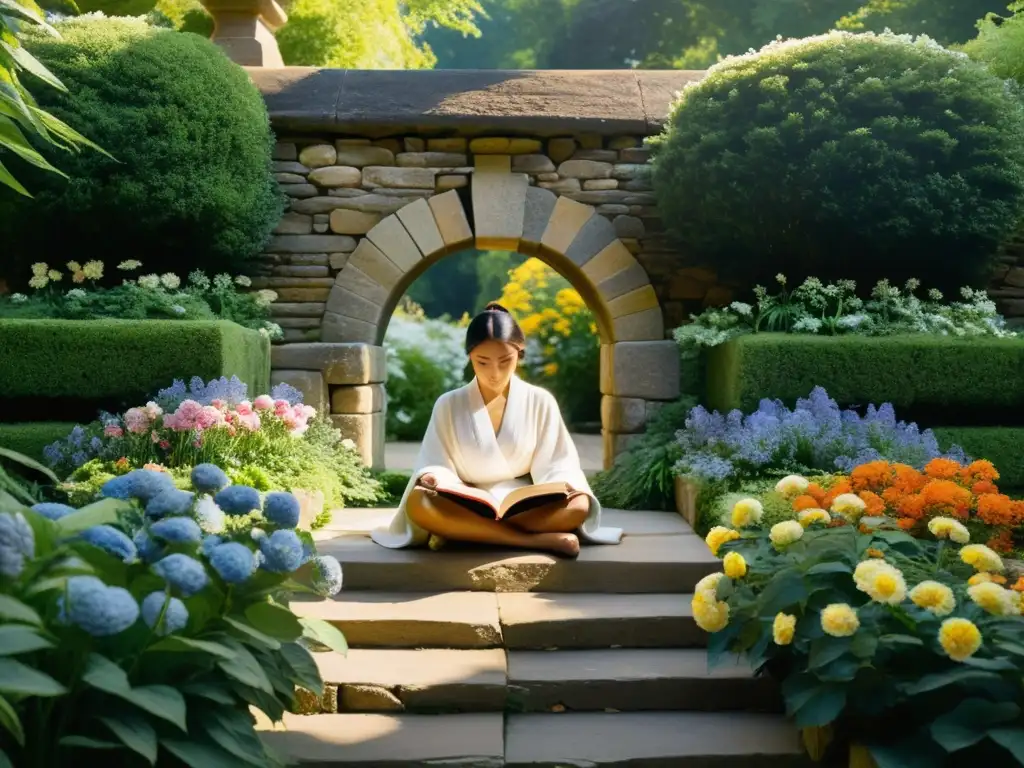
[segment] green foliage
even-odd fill
[[[724,412],[737,407],[746,412],[756,409],[761,398],[777,398],[791,404],[819,385],[843,407],[872,403],[892,403],[900,417],[918,421],[924,425],[951,423],[983,424],[987,414],[993,424],[1005,423],[1024,409],[1024,340],[979,338],[963,339],[926,335],[878,337],[839,336],[829,337],[777,334],[754,334],[737,338],[708,350],[707,398],[710,408]]]
[[[966,454],[977,459],[985,459],[992,462],[1000,473],[999,484],[1011,494],[1024,488],[1024,427],[944,427],[940,426],[932,429],[941,447],[945,452],[952,445],[960,445]]]
[[[43,449],[48,445],[67,436],[76,424],[72,422],[64,422],[43,421],[39,422],[0,423],[0,448],[12,450],[20,453],[35,460],[43,459]]]
[[[762,282],[779,272],[871,283],[885,277],[898,284],[916,276],[942,291],[987,284],[997,246],[1014,232],[1024,205],[1024,106],[1017,95],[983,67],[926,39],[912,40],[892,35],[833,33],[819,37],[770,44],[760,51],[725,61],[679,95],[666,132],[656,142],[653,179],[663,217],[686,249],[724,271]]]
[[[381,504],[388,506],[393,506],[398,504],[401,499],[410,480],[411,476],[409,472],[395,471],[385,471],[378,474],[376,478],[380,484],[382,491]]]
[[[859,9],[839,20],[837,28],[853,31],[883,31],[887,28],[906,34],[926,34],[945,43],[966,41],[974,35],[978,20],[990,13],[1002,10],[1000,0],[867,0]]]
[[[55,474],[29,455],[14,450],[0,439],[0,505],[13,500],[20,503],[31,504],[39,500],[39,491],[41,484],[46,482],[55,483],[59,480]],[[1,439],[4,432],[0,431]]]
[[[688,412],[697,404],[694,399],[685,397],[677,401],[662,406],[647,424],[645,433],[639,436],[624,452],[617,456],[611,468],[598,474],[592,481],[592,488],[604,506],[621,509],[665,510],[674,508],[674,481],[672,469],[680,457],[680,447],[674,438],[675,433],[684,423]]]
[[[257,332],[227,321],[191,322],[100,320],[86,322],[59,320],[0,320],[0,389],[8,399],[45,397],[89,400],[114,399],[127,402],[145,402],[147,397],[173,379],[199,376],[205,380],[236,375],[254,392],[269,390],[270,342]]]
[[[983,62],[998,76],[1004,78],[1011,78],[1019,83],[1024,83],[1024,3],[1014,2],[1008,7],[1013,13],[1007,18],[993,14],[979,22],[977,37],[969,41],[963,46],[963,50],[974,59]]]
[[[81,18],[59,22],[62,40],[31,36],[26,47],[70,87],[71,96],[52,89],[40,95],[40,103],[103,146],[116,148],[117,161],[95,152],[71,156],[63,165],[70,179],[26,172],[25,179],[39,192],[30,204],[0,190],[0,237],[5,242],[6,274],[21,277],[40,253],[66,254],[82,261],[92,258],[134,258],[144,247],[147,266],[154,271],[186,274],[193,269],[236,272],[262,249],[281,213],[282,199],[271,174],[272,137],[264,101],[242,69],[231,63],[219,48],[201,37],[153,28],[141,20]]]
[[[37,106],[37,102],[21,82],[22,73],[27,72],[51,88],[67,93],[66,85],[22,45],[22,27],[26,24],[55,37],[60,37],[55,29],[44,21],[37,5],[31,1],[7,0],[0,8],[0,39],[4,43],[0,54],[0,79],[5,85],[0,105],[0,150],[12,153],[36,168],[63,176],[29,141],[25,133],[39,142],[64,151],[77,152],[82,145],[101,151],[99,147],[53,115]],[[0,187],[5,187],[30,198],[30,192],[19,182],[8,168],[0,160]]]

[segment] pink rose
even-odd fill
[[[272,410],[274,407],[274,400],[268,395],[264,394],[257,397],[253,403],[254,408],[258,410]]]
[[[123,429],[117,425],[111,424],[104,427],[104,435],[108,437],[113,437],[118,438],[123,436]]]

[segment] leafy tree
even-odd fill
[[[839,21],[838,28],[854,31],[881,31],[888,27],[897,33],[925,34],[945,44],[966,41],[974,36],[978,20],[993,12],[1002,11],[1004,0],[867,0],[862,6]]]
[[[991,14],[979,24],[977,37],[964,45],[963,50],[973,58],[986,63],[995,74],[1001,77],[1014,79],[1024,84],[1024,2],[1017,1],[1008,6],[1013,15],[1007,18]]]

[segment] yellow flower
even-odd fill
[[[853,636],[859,627],[859,618],[852,607],[844,603],[836,603],[826,606],[821,613],[821,624],[824,631],[831,636],[840,637]]]
[[[953,591],[946,585],[936,581],[927,580],[920,583],[909,591],[909,596],[913,603],[919,607],[927,610],[938,616],[946,616],[955,609],[956,603]]]
[[[66,263],[66,268],[71,272],[82,272],[82,267],[77,261],[73,261],[73,260]]]
[[[1001,559],[998,554],[988,547],[980,544],[970,544],[963,547],[960,551],[960,557],[962,561],[974,567],[977,571],[986,572],[997,572],[1003,570],[1003,564]]]
[[[125,271],[131,271],[137,269],[142,266],[141,262],[137,260],[126,260],[118,263],[118,269]]]
[[[716,600],[706,592],[696,592],[691,602],[691,606],[695,622],[703,630],[710,633],[718,632],[727,626],[729,617],[729,607],[727,603]]]
[[[874,601],[891,605],[897,605],[905,599],[907,591],[905,580],[901,571],[883,560],[873,559],[859,564],[854,576],[858,588],[867,593]],[[861,576],[858,580],[858,571],[861,571]]]
[[[760,520],[763,514],[763,507],[757,499],[747,498],[739,501],[734,505],[731,516],[732,525],[737,528],[745,527],[757,524]]]
[[[939,642],[946,654],[955,661],[962,662],[974,654],[980,648],[982,641],[981,632],[975,624],[967,619],[955,617],[944,620],[939,631]]]
[[[531,336],[536,335],[540,328],[542,319],[541,319],[540,315],[533,314],[526,317],[520,322],[520,326],[524,333],[524,335]]]
[[[558,373],[559,367],[557,362],[549,362],[543,366],[543,371],[546,376],[551,377],[555,376]]]
[[[36,289],[42,289],[49,283],[49,279],[46,274],[41,275],[34,275],[28,282],[29,287]]]
[[[936,517],[928,522],[928,530],[937,538],[948,538],[956,543],[965,544],[969,542],[970,538],[969,530],[958,521],[948,517]]]
[[[782,646],[791,644],[795,633],[796,621],[796,617],[792,615],[779,612],[775,617],[773,623],[773,639],[776,644]]]
[[[571,325],[569,320],[565,318],[559,318],[554,324],[553,328],[556,333],[566,337],[571,335]]]
[[[800,539],[804,534],[803,526],[798,522],[794,520],[788,520],[775,524],[770,530],[769,537],[772,542],[778,549],[789,545]]]
[[[778,481],[775,486],[775,491],[788,498],[792,498],[801,494],[809,487],[809,481],[805,478],[798,475],[789,475]]]
[[[91,260],[83,266],[82,270],[85,274],[86,278],[93,280],[102,279],[104,266],[102,261],[96,260]]]
[[[1016,593],[992,582],[985,582],[968,587],[967,593],[971,600],[989,613],[995,615],[1016,615],[1020,613],[1018,599]]]
[[[870,558],[884,558],[885,555],[883,551],[876,548],[869,548],[865,551],[865,555]]]
[[[59,282],[62,278],[62,273],[56,270],[49,270],[47,274],[48,279],[53,282]]]
[[[740,536],[739,532],[722,526],[715,526],[708,533],[705,540],[713,555],[717,556],[719,549],[724,543],[738,539]]]
[[[981,572],[973,575],[967,580],[968,585],[972,585],[984,583],[988,583],[1005,584],[1007,580],[1004,576],[986,572]]]
[[[726,577],[725,573],[721,572],[714,572],[702,578],[695,586],[694,593],[711,592],[711,596],[715,597],[718,585],[722,579]]]
[[[837,496],[834,500],[831,506],[831,511],[841,515],[851,521],[855,522],[862,516],[866,508],[866,503],[856,494],[848,493]]]
[[[49,268],[47,264],[42,262],[32,264],[31,269],[33,276],[40,277],[45,277],[49,271]]]
[[[747,564],[742,555],[737,552],[728,552],[723,559],[723,564],[725,575],[731,579],[739,579],[744,577],[747,572]]]
[[[831,522],[831,517],[827,511],[819,508],[811,508],[802,510],[798,513],[797,518],[798,522],[805,528],[813,524],[820,523],[826,525]]]

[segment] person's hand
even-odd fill
[[[434,474],[428,473],[420,477],[417,484],[428,489],[435,489],[437,486],[437,480]]]

